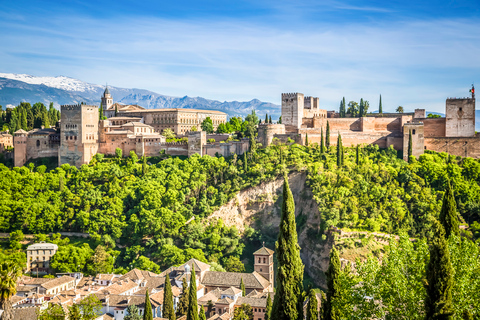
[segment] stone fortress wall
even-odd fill
[[[260,124],[258,132],[258,140],[263,146],[267,146],[277,139],[281,142],[285,143],[290,139],[298,143],[304,143],[307,135],[310,143],[320,143],[322,129],[325,137],[327,120],[330,128],[330,145],[336,145],[339,133],[342,137],[343,144],[347,146],[354,146],[358,144],[375,144],[382,148],[392,146],[397,150],[403,150],[404,159],[407,159],[409,134],[411,129],[413,145],[412,144],[413,155],[418,156],[426,150],[431,150],[439,152],[447,152],[459,156],[480,158],[480,135],[475,133],[475,97],[473,92],[471,98],[447,98],[446,103],[446,118],[427,118],[425,109],[417,109],[412,113],[400,114],[396,113],[378,114],[370,114],[366,117],[352,118],[340,118],[337,112],[319,109],[318,98],[306,97],[300,93],[283,93],[282,98],[282,124]]]

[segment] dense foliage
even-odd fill
[[[34,128],[41,128],[42,125],[47,128],[56,124],[60,119],[60,112],[54,108],[53,103],[50,103],[49,110],[42,102],[38,102],[31,106],[31,103],[23,102],[14,108],[7,108],[4,110],[0,105],[0,131],[9,130],[11,134],[20,129],[28,131]]]

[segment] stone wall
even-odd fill
[[[188,155],[189,157],[194,154],[196,154],[203,155],[204,153],[203,148],[206,143],[206,132],[204,131],[196,131],[194,132],[189,132],[188,135]]]
[[[337,131],[361,131],[361,123],[360,118],[330,118],[328,120],[330,128],[330,132]]]
[[[419,119],[420,121],[424,123],[424,136],[427,137],[444,137],[446,136],[445,129],[446,122],[446,118],[425,118],[423,119]]]
[[[447,153],[459,156],[464,157],[480,158],[480,136],[478,135],[472,137],[461,137],[457,138],[447,137],[425,138],[425,149],[434,151],[439,152],[447,152]]]
[[[234,154],[241,155],[249,149],[249,139],[243,139],[240,141],[234,141],[222,143],[217,142],[212,144],[206,144],[204,147],[204,155],[216,156],[217,154],[224,157],[228,157]]]
[[[258,132],[257,141],[263,145],[265,147],[271,144],[272,140],[275,135],[279,135],[285,134],[285,125],[283,124],[263,124],[263,123],[258,125]]]
[[[416,157],[424,153],[424,124],[421,122],[415,122],[411,123],[405,123],[403,130],[403,159],[408,162],[408,149],[410,130],[412,134],[412,155]]]
[[[467,98],[457,99],[459,98],[450,98],[446,100],[446,137],[471,137],[475,135],[475,99]]]
[[[32,159],[46,157],[57,157],[59,148],[59,140],[60,136],[57,134],[48,135],[50,134],[40,134],[30,133],[27,138],[26,155],[27,160]]]

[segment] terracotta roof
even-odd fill
[[[261,248],[253,253],[255,255],[270,255],[274,254],[274,251],[268,248],[264,247]]]
[[[221,292],[221,294],[226,295],[235,295],[242,292],[243,291],[239,289],[234,287],[231,287]]]
[[[10,299],[11,304],[14,305],[18,303],[27,299],[27,297],[23,297],[16,295],[14,297],[13,295]]]
[[[17,307],[12,309],[13,315],[13,319],[16,320],[22,320],[37,319],[37,310],[39,310],[39,307],[34,306],[36,307]]]
[[[152,128],[151,126],[140,122],[133,121],[122,125],[122,127],[138,126],[139,127],[148,127]]]
[[[133,120],[131,121],[136,120],[140,120],[143,118],[141,117],[123,117],[119,116],[121,117],[111,117],[107,119],[110,120]]]
[[[98,274],[95,278],[96,280],[111,281],[115,278],[118,277],[122,276],[121,275],[111,274]]]
[[[233,300],[227,297],[222,299],[216,300],[218,301],[214,304],[222,304],[229,305],[234,302]]]
[[[202,284],[210,286],[225,287],[240,287],[242,278],[244,282],[245,288],[258,289],[262,290],[266,288],[270,285],[269,281],[257,272],[249,273],[222,272],[213,271],[207,271],[204,276],[202,280]]]
[[[207,113],[226,115],[226,113],[220,111],[214,110],[193,109],[183,108],[163,108],[161,109],[147,109],[139,111],[142,113],[146,113],[146,112],[150,113],[155,112],[187,112],[204,113],[209,114]],[[140,112],[138,111],[124,111],[125,113],[136,112]]]
[[[198,304],[203,305],[208,305],[208,301],[212,301],[212,303],[215,303],[221,296],[221,290],[218,288],[216,288],[216,289],[209,292],[208,293],[197,300]]]
[[[18,134],[16,133],[21,134],[27,134],[28,132],[22,129],[17,130],[14,134]]]
[[[124,280],[116,282],[111,285],[100,291],[101,292],[105,294],[107,293],[112,294],[121,294],[139,286],[137,283],[129,279]]]
[[[207,319],[210,320],[229,320],[231,316],[228,312],[226,312],[221,315],[216,314],[209,318]]]
[[[236,302],[235,305],[249,304],[252,307],[258,307],[265,308],[266,306],[267,299],[265,298],[257,298],[243,297],[239,297]]]
[[[52,281],[50,281],[43,283],[42,286],[43,287],[48,290],[68,283],[73,281],[74,283],[75,279],[75,278],[68,276],[62,276],[62,277],[54,279],[48,279]]]
[[[18,293],[19,292],[25,292],[36,291],[37,286],[29,285],[18,285],[16,289]]]
[[[185,265],[187,265],[187,263],[190,267],[195,266],[195,270],[196,274],[198,272],[208,271],[210,269],[210,265],[201,261],[191,258],[190,260],[178,267],[178,269],[184,271],[185,269]]]

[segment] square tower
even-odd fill
[[[58,162],[59,166],[66,163],[78,167],[84,164],[88,164],[92,158],[97,153],[98,147],[98,133],[99,111],[97,106],[87,105],[61,105],[61,114],[60,147],[58,155]]]
[[[411,131],[412,135],[412,155],[417,157],[424,153],[424,126],[423,122],[410,122],[404,124],[403,131],[403,159],[408,162],[408,149],[410,133]]]
[[[273,257],[274,251],[263,246],[263,247],[253,253],[254,257],[254,270],[267,279],[270,283],[272,290],[273,288],[274,280]]]
[[[303,118],[304,110],[304,94],[300,93],[282,93],[282,124],[285,125],[287,129],[293,130],[301,128]]]
[[[472,98],[450,98],[446,100],[446,118],[445,131],[446,137],[471,137],[475,135],[475,100],[472,96]]]

